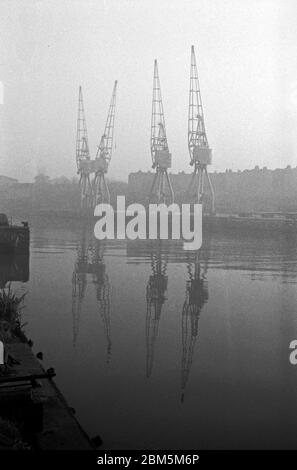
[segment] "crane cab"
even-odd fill
[[[92,172],[92,161],[89,159],[80,159],[78,163],[78,172],[84,174],[88,174]]]
[[[212,163],[212,149],[205,147],[200,147],[196,146],[193,150],[193,161],[199,163],[203,165],[208,165]]]
[[[108,167],[108,162],[105,158],[101,157],[97,158],[99,159],[91,160],[80,160],[79,163],[79,173],[86,174],[96,173],[98,172],[107,173]]]
[[[155,156],[155,165],[162,169],[166,169],[171,168],[172,161],[172,157],[170,152],[167,150],[157,150]]]
[[[103,173],[107,173],[108,169],[108,160],[105,158],[101,156],[100,157],[95,159],[94,162],[94,171],[95,173],[99,172]]]

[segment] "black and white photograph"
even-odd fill
[[[215,451],[254,451],[297,450],[297,1],[287,0],[0,0],[0,465],[6,455],[36,456],[41,462],[61,451],[86,458],[84,468],[113,465],[123,468],[143,465],[200,465]]]

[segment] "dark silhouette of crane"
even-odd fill
[[[104,244],[97,239],[93,246],[92,251],[92,266],[94,266],[94,270],[92,274],[92,280],[96,290],[96,298],[104,327],[107,344],[107,362],[110,362],[112,342],[111,344],[111,321],[110,316],[111,290],[111,286],[104,261]]]
[[[86,239],[86,232],[87,231],[83,230],[81,239],[78,245],[77,250],[77,257],[75,263],[74,270],[72,276],[72,305],[73,327],[73,343],[75,347],[77,339],[78,338],[80,321],[81,311],[82,305],[85,297],[87,284],[87,272],[86,267],[88,264],[88,245]]]
[[[95,175],[93,184],[95,200],[95,204],[106,202],[110,203],[110,195],[107,183],[105,177],[105,175],[108,171],[109,164],[112,156],[113,145],[114,129],[115,113],[116,101],[117,81],[115,81],[114,85],[105,128],[98,147],[95,162]]]
[[[199,260],[200,253],[197,251],[194,262],[189,262],[187,266],[189,278],[186,285],[186,297],[183,305],[182,314],[182,343],[181,386],[181,400],[183,403],[185,396],[185,391],[188,380],[193,359],[194,350],[198,335],[198,324],[201,311],[203,307],[209,298],[206,277],[207,266],[202,273],[200,258]]]
[[[90,175],[92,171],[91,161],[89,149],[88,138],[83,100],[82,88],[80,85],[79,90],[79,101],[77,123],[76,150],[76,156],[77,172],[80,178],[79,182],[81,190],[81,207],[84,211],[92,207],[92,186],[90,178]]]
[[[107,345],[107,362],[109,362],[111,354],[111,330],[110,315],[111,287],[104,260],[104,244],[93,238],[89,240],[86,235],[86,231],[83,230],[82,238],[78,246],[77,255],[72,278],[72,305],[73,327],[73,342],[75,347],[78,337],[82,306],[85,298],[89,278],[91,277],[92,283],[95,287],[96,297],[96,301],[98,308],[104,327]]]
[[[166,296],[167,292],[168,279],[167,272],[167,260],[161,251],[161,243],[159,240],[157,251],[151,254],[151,262],[152,274],[150,275],[146,290],[147,313],[146,314],[146,343],[147,349],[146,372],[148,378],[151,376],[153,368],[155,348],[158,334],[160,318],[161,318],[162,308],[167,298]]]
[[[188,126],[188,146],[190,157],[190,165],[194,167],[188,190],[190,195],[194,192],[196,203],[203,203],[204,199],[204,177],[206,177],[209,187],[211,195],[211,212],[215,213],[215,199],[213,187],[208,172],[207,168],[212,162],[212,151],[209,147],[206,132],[204,116],[199,82],[194,47],[192,45],[191,50],[190,88],[189,93]]]
[[[168,170],[171,166],[171,154],[169,151],[166,133],[164,113],[157,62],[155,59],[154,66],[153,92],[152,107],[151,130],[151,144],[150,142],[152,161],[152,168],[157,170],[156,171],[150,191],[149,200],[151,202],[155,202],[154,199],[157,199],[156,203],[174,202],[174,194],[170,179],[168,174]]]
[[[114,130],[115,112],[116,99],[117,81],[115,81],[112,94],[112,97],[105,126],[104,132],[100,140],[95,159],[91,159],[89,147],[85,113],[83,101],[82,86],[79,87],[79,101],[77,123],[76,150],[76,156],[77,172],[80,177],[79,183],[81,190],[81,208],[87,213],[97,204],[103,202],[110,202],[110,198],[108,186],[105,178],[112,155]],[[94,174],[94,178],[91,182],[91,174]]]

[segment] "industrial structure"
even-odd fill
[[[80,85],[79,90],[79,101],[77,123],[76,150],[76,156],[77,172],[80,178],[79,182],[81,190],[81,208],[85,210],[92,207],[92,186],[90,176],[92,172],[92,162],[90,157],[86,121],[83,101],[82,88]]]
[[[84,210],[92,209],[95,205],[101,202],[110,202],[109,192],[105,176],[107,172],[112,155],[114,128],[117,81],[115,81],[110,105],[104,132],[100,141],[95,159],[91,159],[89,148],[85,114],[83,100],[82,89],[80,85],[79,90],[79,100],[77,124],[76,151],[76,155],[77,171],[80,177],[81,199],[81,208]],[[94,174],[94,180],[91,181],[91,174]]]
[[[76,158],[78,172],[80,176],[81,196],[81,204],[83,208],[91,208],[102,202],[110,202],[110,196],[108,186],[105,178],[112,155],[113,145],[117,82],[115,81],[104,132],[100,140],[95,159],[91,159],[90,155],[81,86],[79,90],[79,104],[77,124]],[[204,180],[207,179],[211,197],[211,213],[215,213],[215,200],[213,187],[208,172],[208,167],[212,162],[212,151],[208,143],[201,97],[194,46],[191,46],[191,53],[190,80],[188,118],[188,146],[190,157],[190,165],[194,167],[188,189],[188,195],[194,196],[195,202],[205,205]],[[172,157],[168,146],[163,105],[157,59],[154,63],[150,148],[153,168],[155,172],[149,194],[149,202],[166,203],[174,203],[174,192],[168,172],[172,164]],[[90,175],[95,174],[92,183]]]
[[[194,47],[193,45],[191,49],[190,86],[189,95],[188,124],[188,146],[190,157],[190,165],[194,167],[191,180],[189,186],[188,191],[191,196],[194,192],[196,203],[203,203],[204,195],[204,176],[207,179],[211,195],[211,212],[215,213],[215,201],[214,192],[207,168],[212,162],[212,151],[209,147],[206,132],[200,89]]]
[[[158,70],[157,60],[155,60],[154,65],[153,92],[151,126],[151,140],[150,144],[152,161],[152,168],[157,170],[156,171],[150,191],[149,202],[153,202],[156,198],[158,203],[173,202],[174,200],[174,196],[172,187],[168,173],[168,169],[171,168],[171,162],[172,158],[169,151],[166,133],[164,114]]]
[[[114,125],[115,115],[116,97],[117,81],[115,81],[110,105],[109,109],[106,123],[104,133],[101,138],[98,148],[95,161],[95,175],[93,187],[95,200],[95,205],[104,202],[110,202],[110,195],[107,183],[105,178],[105,174],[107,173],[110,160],[111,160],[113,147]]]

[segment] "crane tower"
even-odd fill
[[[103,202],[110,202],[110,195],[107,183],[105,179],[105,174],[107,173],[110,160],[111,160],[113,147],[114,125],[115,113],[116,99],[117,81],[115,81],[113,89],[112,96],[110,104],[106,123],[104,133],[101,138],[100,143],[98,147],[95,162],[95,175],[93,185],[94,194],[95,198],[95,205]]]
[[[151,130],[151,144],[152,168],[156,170],[149,197],[150,203],[154,197],[157,197],[157,203],[165,203],[168,198],[171,204],[174,200],[174,195],[170,179],[168,174],[168,170],[171,166],[171,155],[169,151],[166,133],[164,114],[161,92],[157,61],[155,59],[154,66],[153,91],[152,107]]]
[[[190,84],[189,97],[188,120],[188,146],[190,157],[190,165],[194,167],[188,191],[195,194],[195,198],[198,203],[203,203],[204,195],[204,177],[206,177],[210,189],[211,197],[211,212],[215,213],[215,201],[214,192],[207,168],[212,162],[212,151],[209,147],[206,133],[202,102],[195,55],[194,46],[191,46],[191,53]]]
[[[91,167],[91,162],[89,150],[88,139],[85,114],[83,100],[82,88],[80,85],[79,90],[79,101],[77,123],[76,151],[76,155],[77,173],[79,174],[80,178],[79,182],[81,190],[81,207],[84,209],[89,209],[92,205],[92,187],[90,179]]]

